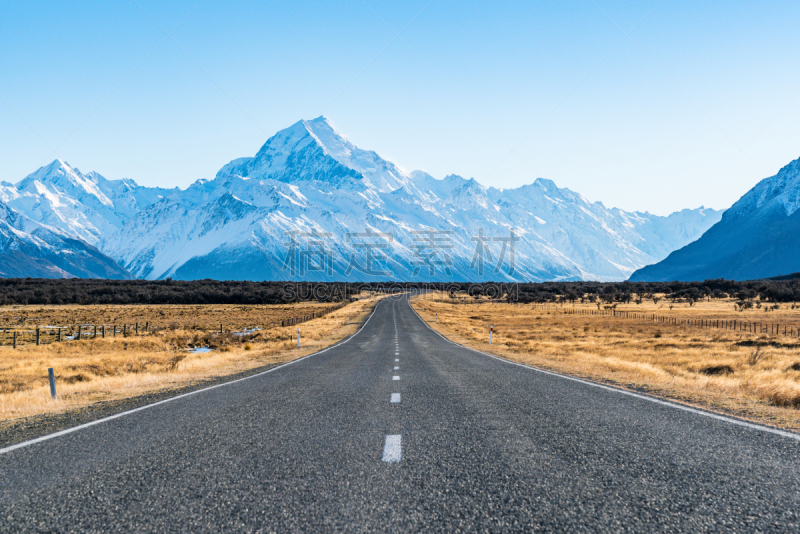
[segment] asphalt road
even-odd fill
[[[0,531],[307,531],[638,531],[800,531],[800,443],[794,435],[781,435],[500,361],[452,344],[429,329],[402,299],[383,301],[361,331],[344,344],[261,375],[170,401],[0,454]]]

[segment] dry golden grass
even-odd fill
[[[645,320],[565,314],[571,304],[547,306],[502,304],[471,300],[455,301],[442,294],[435,294],[412,304],[419,314],[435,328],[457,342],[516,361],[569,374],[613,383],[627,388],[640,389],[706,408],[792,429],[800,428],[800,339],[778,335],[760,334],[657,323]],[[620,306],[616,308],[683,318],[720,318],[800,325],[800,309],[783,306],[778,310],[766,313],[759,309],[734,312],[734,301],[721,302],[709,302],[658,307],[663,303]],[[493,345],[488,344],[489,324],[494,324]],[[586,310],[597,306],[583,305]],[[439,322],[433,325],[436,314]]]
[[[39,346],[25,345],[15,350],[9,347],[0,347],[0,421],[79,408],[101,401],[116,400],[178,387],[267,365],[286,362],[324,348],[353,333],[366,318],[376,302],[364,299],[299,325],[301,336],[301,348],[296,347],[295,326],[271,328],[245,337],[182,329],[164,330],[147,335],[64,342]],[[253,306],[251,311],[244,306],[223,307],[219,306],[139,307],[127,312],[124,306],[89,307],[86,311],[74,306],[61,312],[55,307],[37,307],[36,317],[48,318],[64,313],[88,317],[100,307],[116,317],[135,317],[139,311],[168,308],[173,318],[183,316],[193,324],[216,324],[222,309],[227,309],[226,323],[240,327],[254,324],[256,318],[266,316],[294,317],[331,306],[323,304],[279,306],[274,311],[265,306]],[[51,366],[55,370],[59,400],[50,399],[47,371]],[[212,352],[192,354],[188,348],[210,346]],[[185,315],[191,309],[195,315]],[[349,314],[350,324],[345,324]]]
[[[654,303],[652,299],[643,300],[641,304],[630,303],[626,304],[617,303],[615,310],[644,314],[650,314],[687,319],[696,319],[756,322],[763,325],[770,324],[779,324],[794,328],[796,333],[800,324],[800,304],[792,303],[779,303],[761,302],[757,300],[752,301],[753,307],[740,312],[735,299],[717,299],[698,301],[692,304],[685,301],[673,302],[665,299],[657,294],[658,303]],[[598,310],[597,305],[588,302],[582,303],[576,302],[557,307],[591,310]],[[600,309],[606,311],[607,304],[601,304]]]
[[[222,323],[226,329],[237,329],[257,325],[265,325],[294,317],[299,317],[333,308],[337,303],[304,302],[275,305],[74,305],[50,305],[46,306],[30,305],[0,306],[0,328],[18,326],[33,328],[37,326],[52,325],[96,324],[101,325],[147,323],[155,327],[193,329],[218,329]]]

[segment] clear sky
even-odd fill
[[[408,170],[423,169],[439,179],[452,172],[497,187],[516,187],[543,176],[606,205],[661,214],[702,205],[725,209],[756,183],[800,155],[800,2],[566,0],[562,2],[433,0],[241,1],[204,0],[2,1],[0,19],[0,179],[15,182],[58,156],[85,172],[93,169],[111,179],[129,177],[144,185],[186,186],[198,178],[210,178],[230,159],[253,155],[270,135],[300,119],[324,115],[359,147],[373,150]]]

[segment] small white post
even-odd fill
[[[489,344],[492,344],[493,324],[492,326],[491,324],[490,329]]]
[[[438,314],[439,313],[435,314],[435,325],[438,321]]]
[[[48,371],[50,387],[51,396],[53,400],[57,399],[55,379],[54,375],[54,371],[53,368],[49,368]]]
[[[299,328],[298,326],[296,330],[297,332],[297,346],[299,349],[300,345],[300,339]]]
[[[345,323],[349,325],[349,313],[347,316],[347,323]]]

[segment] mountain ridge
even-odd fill
[[[0,185],[0,199],[32,219],[39,219],[96,247],[139,278],[227,276],[233,278],[329,280],[334,275],[305,268],[301,274],[290,253],[309,261],[308,249],[300,256],[291,236],[302,236],[301,248],[323,234],[326,259],[341,280],[362,281],[392,279],[407,279],[418,269],[421,281],[531,281],[581,279],[620,280],[696,238],[720,218],[716,210],[687,210],[665,217],[610,208],[544,178],[514,189],[498,189],[452,174],[440,180],[422,171],[407,172],[372,151],[359,148],[338,132],[326,118],[299,121],[271,136],[253,156],[234,159],[221,167],[212,180],[199,179],[185,189],[146,188],[129,179],[111,181],[96,173],[83,174],[60,159],[38,170],[14,186]],[[378,248],[366,246],[365,231],[392,235]],[[486,262],[474,262],[480,231],[485,235]],[[379,269],[355,269],[373,253],[382,258]],[[450,248],[422,251],[421,246],[438,240]],[[427,230],[441,231],[435,236],[419,233]],[[512,229],[515,261],[511,266]],[[478,273],[475,265],[486,266]]]
[[[697,240],[673,252],[662,261],[639,269],[630,276],[632,281],[660,281],[723,278],[736,280],[769,278],[783,273],[796,272],[800,267],[800,256],[793,244],[800,231],[800,158],[781,168],[777,174],[760,181],[722,214],[722,218]]]

